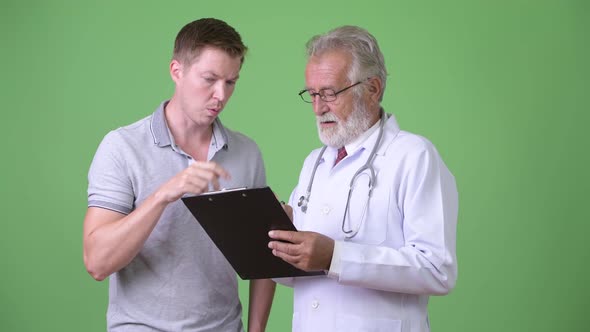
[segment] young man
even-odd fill
[[[383,56],[374,37],[362,28],[345,26],[313,38],[308,43],[308,61],[305,72],[306,86],[300,94],[304,101],[312,104],[321,141],[327,146],[311,152],[304,163],[297,186],[291,195],[290,203],[293,207],[293,221],[299,232],[270,231],[271,239],[291,242],[271,241],[269,245],[275,255],[303,270],[326,270],[326,276],[278,280],[294,287],[293,331],[352,331],[428,332],[429,328],[427,305],[429,296],[446,294],[454,287],[457,274],[455,244],[458,201],[454,178],[431,143],[422,137],[400,130],[394,117],[383,112],[381,104],[387,76]]]
[[[224,127],[218,117],[233,93],[247,49],[237,31],[221,20],[209,18],[191,22],[182,28],[176,38],[170,72],[175,88],[172,98],[162,103],[153,114],[133,124],[110,132],[100,144],[89,171],[88,209],[84,222],[84,262],[89,273],[98,281],[110,276],[107,321],[108,331],[243,331],[236,274],[179,198],[186,194],[196,194],[223,187],[258,187],[266,185],[265,171],[261,154],[256,144],[247,137]],[[274,293],[274,283],[269,280],[251,281],[250,294],[249,331],[264,331]]]

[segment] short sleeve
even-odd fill
[[[132,210],[134,205],[134,198],[133,189],[122,151],[124,142],[121,136],[115,131],[108,133],[99,146],[91,164],[88,175],[88,207],[98,207],[111,210],[125,214],[129,214]]]

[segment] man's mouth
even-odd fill
[[[332,127],[337,125],[337,122],[335,121],[329,120],[327,121],[320,121],[319,123],[320,127],[325,128]]]
[[[221,107],[207,107],[206,109],[211,112],[212,112],[216,114],[220,113],[222,109]]]

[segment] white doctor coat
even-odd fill
[[[347,240],[341,228],[350,181],[357,170],[364,165],[377,139],[378,128],[353,151],[348,151],[348,156],[332,168],[337,150],[328,147],[318,165],[306,214],[297,205],[299,198],[304,195],[320,150],[314,150],[305,160],[298,183],[290,198],[290,204],[294,210],[294,223],[297,229],[319,232],[336,240],[332,265],[327,276],[290,278],[276,280],[294,288],[293,332],[309,332],[350,331],[429,332],[427,308],[429,296],[446,294],[454,287],[457,274],[457,265],[455,249],[458,200],[455,181],[433,145],[425,138],[400,130],[394,117],[390,116],[385,125],[382,141],[373,164],[377,175],[372,194],[367,204],[367,176],[358,177],[350,203],[349,217],[344,225],[347,230],[358,230],[357,236]]]

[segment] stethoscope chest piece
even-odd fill
[[[310,197],[301,196],[299,199],[298,203],[298,207],[300,207],[302,212],[305,213],[306,213],[307,209],[307,202],[309,198]]]

